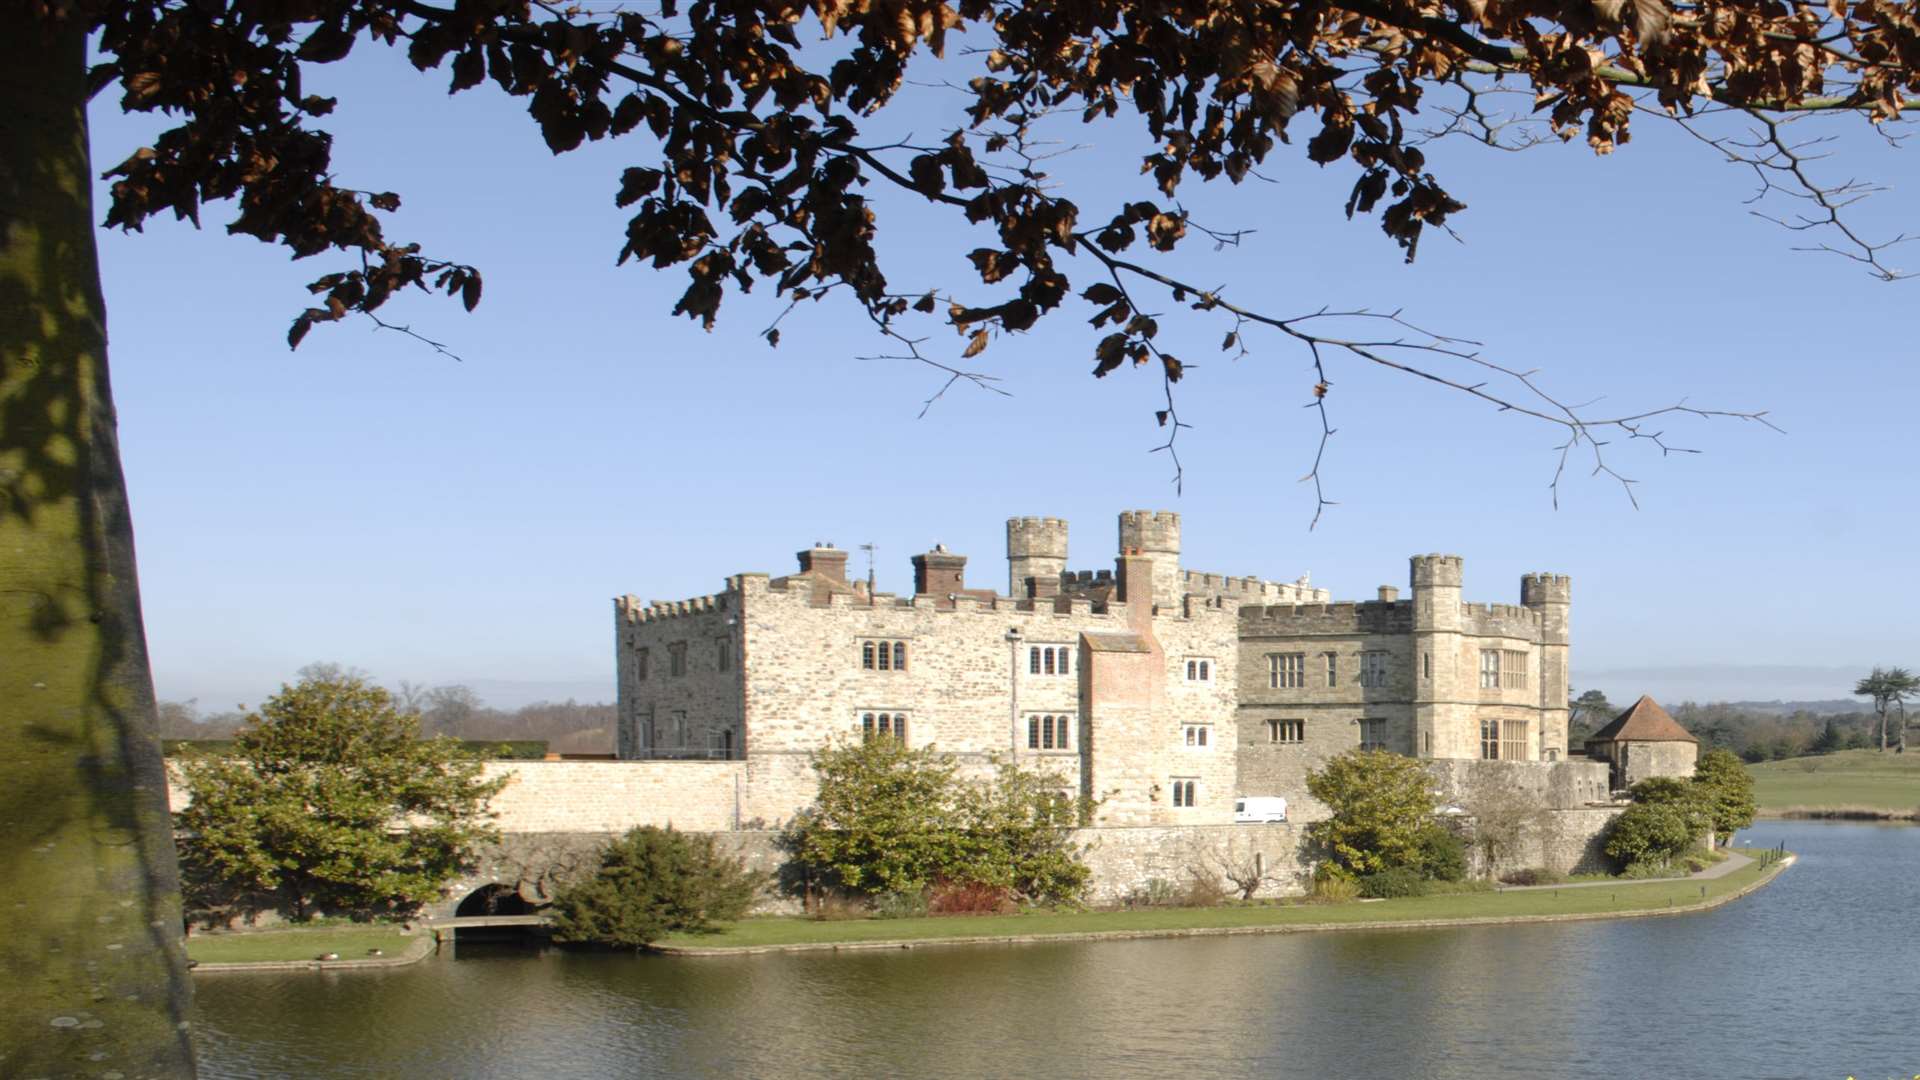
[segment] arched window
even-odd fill
[[[894,670],[904,671],[907,667],[907,655],[905,641],[895,641],[892,646]]]
[[[864,642],[862,648],[862,669],[871,670],[876,669],[876,647],[874,642]]]
[[[1039,749],[1041,738],[1041,719],[1038,715],[1029,717],[1029,749]]]

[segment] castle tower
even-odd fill
[[[1464,620],[1462,607],[1463,561],[1458,555],[1430,554],[1410,557],[1410,575],[1413,609],[1414,755],[1423,758],[1478,757],[1474,733],[1469,731],[1471,707],[1461,704],[1478,698],[1468,681],[1475,673],[1465,665],[1463,640]]]
[[[1009,595],[1019,599],[1039,595],[1057,595],[1061,575],[1065,571],[1068,554],[1068,523],[1062,519],[1049,517],[1018,517],[1007,520],[1007,556],[1009,567]]]
[[[1159,608],[1173,611],[1180,604],[1182,591],[1179,560],[1180,548],[1180,518],[1178,512],[1137,510],[1120,513],[1118,520],[1118,549],[1123,599],[1132,604],[1146,599]],[[1150,579],[1149,597],[1137,596],[1138,584],[1127,582],[1142,559],[1146,561]]]
[[[1540,655],[1541,727],[1540,756],[1542,760],[1557,760],[1566,758],[1569,716],[1568,701],[1571,585],[1569,576],[1544,573],[1524,575],[1521,584],[1521,605],[1541,613]]]

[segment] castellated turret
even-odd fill
[[[1178,513],[1169,511],[1134,510],[1120,513],[1118,517],[1118,548],[1117,573],[1123,598],[1129,603],[1146,602],[1165,610],[1178,609],[1184,591],[1180,571],[1180,518]]]
[[[1443,554],[1424,554],[1410,557],[1410,580],[1414,610],[1415,627],[1417,631],[1459,631],[1462,627],[1461,591],[1463,582],[1463,560],[1459,555]]]
[[[1569,576],[1547,573],[1534,573],[1523,576],[1521,584],[1521,605],[1542,611],[1542,628],[1545,641],[1551,644],[1566,645],[1570,638],[1569,613],[1571,598],[1571,585]]]
[[[1547,573],[1531,573],[1523,576],[1521,586],[1521,604],[1532,607],[1554,604],[1571,604],[1570,576]]]
[[[1119,515],[1118,536],[1118,552],[1123,555],[1134,551],[1152,555],[1171,555],[1177,558],[1181,550],[1180,531],[1180,517],[1177,512],[1137,510],[1124,512]]]
[[[1009,595],[1018,598],[1033,596],[1037,591],[1032,582],[1039,581],[1038,591],[1046,596],[1055,593],[1068,559],[1068,523],[1063,519],[1048,517],[1016,517],[1007,520],[1007,556],[1009,567]]]
[[[1412,589],[1416,592],[1424,588],[1441,587],[1461,588],[1463,581],[1463,560],[1461,556],[1446,554],[1413,555],[1410,560],[1410,581]]]

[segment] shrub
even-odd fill
[[[1130,890],[1122,901],[1123,906],[1128,908],[1159,907],[1173,906],[1176,901],[1176,890],[1174,884],[1157,876]]]
[[[872,906],[872,917],[879,919],[893,919],[925,917],[929,912],[929,901],[926,891],[916,890],[882,894],[874,899]]]
[[[1617,818],[1607,834],[1604,847],[1607,854],[1621,863],[1629,864],[1646,862],[1665,865],[1691,845],[1700,832],[1682,806],[1666,802],[1640,802],[1630,807]]]
[[[1502,875],[1499,880],[1505,884],[1517,886],[1532,886],[1561,884],[1566,882],[1566,876],[1546,868],[1536,867],[1518,869]]]
[[[1428,892],[1428,880],[1417,870],[1410,867],[1399,867],[1361,876],[1357,881],[1359,895],[1366,898],[1385,899],[1422,896]]]
[[[928,893],[927,912],[933,915],[976,915],[1009,914],[1018,910],[1008,887],[982,882],[943,881],[934,885]]]
[[[1349,902],[1360,896],[1360,886],[1353,878],[1335,874],[1316,877],[1310,899],[1317,902],[1328,903]]]
[[[1420,871],[1428,879],[1444,882],[1459,882],[1467,877],[1466,847],[1464,841],[1447,828],[1437,823],[1432,823],[1421,833],[1417,854],[1417,864]]]
[[[870,918],[874,913],[874,908],[870,901],[863,897],[835,891],[827,891],[814,895],[808,915],[813,921],[844,921]]]
[[[735,920],[746,913],[763,884],[762,876],[748,871],[739,859],[720,855],[711,836],[693,836],[668,828],[642,826],[611,842],[602,852],[600,868],[592,878],[558,890],[552,913],[553,936],[558,941],[638,948],[671,931],[708,931],[713,921]]]
[[[1669,863],[1664,862],[1648,861],[1635,861],[1627,864],[1621,873],[1621,877],[1631,879],[1659,878],[1672,876],[1673,872]]]
[[[1083,893],[1089,872],[1067,836],[1090,811],[1090,802],[1072,796],[1061,778],[1000,761],[990,780],[961,780],[955,760],[930,747],[912,750],[892,738],[831,746],[813,755],[821,784],[814,804],[795,818],[782,840],[798,862],[827,886],[870,896],[918,891],[939,880],[977,882],[999,888],[1015,900],[1036,903],[1072,902]]]
[[[1228,898],[1228,893],[1219,876],[1199,867],[1189,867],[1187,881],[1179,890],[1175,900],[1177,906],[1193,908],[1216,907],[1225,903]]]
[[[1434,800],[1431,779],[1417,760],[1385,751],[1352,751],[1332,759],[1306,779],[1309,793],[1329,807],[1331,815],[1306,827],[1310,852],[1325,864],[1352,876],[1417,865],[1426,831],[1433,827]]]

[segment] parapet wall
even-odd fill
[[[1465,759],[1433,759],[1422,762],[1436,784],[1437,800],[1443,805],[1456,805],[1472,813],[1475,802],[1490,796],[1519,795],[1535,801],[1546,810],[1578,809],[1610,802],[1609,769],[1607,762],[1580,758],[1556,762]]]
[[[1539,610],[1518,605],[1462,603],[1464,629],[1467,633],[1488,637],[1505,637],[1533,641],[1538,640],[1541,632],[1541,619]]]
[[[1302,581],[1289,583],[1270,581],[1251,576],[1240,577],[1195,571],[1182,571],[1181,584],[1185,593],[1247,604],[1296,604],[1329,603],[1332,598],[1330,590],[1314,587]]]
[[[730,830],[735,826],[736,800],[745,787],[746,762],[736,761],[544,761],[488,762],[484,774],[487,778],[510,777],[508,785],[491,801],[497,827],[504,833],[619,833],[640,825],[669,825],[688,831]]]
[[[1414,606],[1412,601],[1365,601],[1349,602],[1275,605],[1262,607],[1246,606],[1240,609],[1240,634],[1243,639],[1304,635],[1407,634],[1414,630]]]

